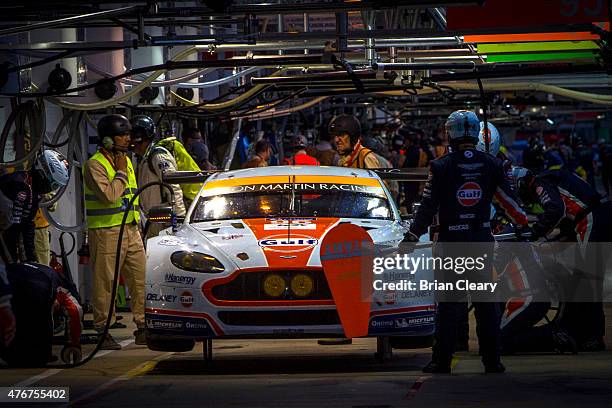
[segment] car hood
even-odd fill
[[[190,229],[206,240],[207,247],[212,247],[222,261],[230,261],[238,268],[257,268],[262,267],[286,269],[290,268],[317,267],[321,266],[319,254],[320,245],[326,233],[338,223],[350,222],[366,229],[376,244],[396,246],[402,238],[404,230],[401,224],[388,220],[368,220],[333,218],[260,218],[202,222],[189,225]]]

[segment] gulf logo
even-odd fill
[[[458,190],[456,196],[458,201],[462,206],[466,207],[470,207],[475,205],[479,202],[482,197],[482,190],[479,184],[472,182],[465,182]]]
[[[305,251],[315,247],[318,243],[318,239],[305,235],[291,234],[289,237],[288,234],[282,234],[278,235],[273,235],[265,238],[258,241],[259,246],[260,246],[266,250],[277,252],[284,252],[282,253]]]
[[[185,308],[189,308],[193,305],[194,299],[190,291],[183,291],[180,297],[180,302]]]

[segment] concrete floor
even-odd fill
[[[163,353],[149,351],[145,346],[135,346],[130,337],[132,328],[113,330],[113,336],[127,346],[122,350],[104,354],[83,367],[75,369],[0,369],[0,386],[70,386],[71,406],[112,407],[338,407],[399,407],[418,406],[429,407],[507,407],[525,406],[585,407],[592,406],[609,407],[612,400],[612,351],[571,355],[524,355],[503,358],[509,372],[501,375],[484,375],[476,352],[458,354],[453,375],[423,375],[420,370],[430,359],[430,349],[395,350],[393,360],[381,364],[372,357],[376,347],[375,339],[355,339],[352,345],[334,346],[319,346],[316,340],[231,340],[215,341],[213,345],[214,361],[208,366],[203,361],[201,343],[190,353]],[[612,329],[612,318],[608,318],[608,334]],[[472,340],[471,349],[476,350],[478,345]],[[612,317],[612,308],[608,308],[607,315]],[[608,340],[608,349],[612,350],[612,341]]]

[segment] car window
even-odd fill
[[[191,223],[197,222],[228,219],[258,218],[284,216],[311,217],[329,217],[375,219],[393,219],[393,214],[388,201],[384,195],[365,192],[349,191],[333,191],[321,190],[285,192],[264,192],[234,193],[212,196],[201,196],[191,216]]]

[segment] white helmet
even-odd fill
[[[459,110],[452,113],[447,119],[445,125],[445,129],[449,139],[449,141],[457,141],[463,139],[470,139],[476,144],[478,140],[479,125],[480,121],[474,112],[465,110]]]
[[[46,148],[39,157],[36,164],[37,169],[41,170],[52,191],[67,185],[70,177],[70,167],[68,162],[60,152]]]
[[[488,152],[487,149],[485,135],[483,130],[484,126],[484,122],[480,122],[480,131],[477,145],[476,149],[483,152],[491,154],[492,156],[496,156],[500,150],[501,144],[501,137],[499,132],[495,126],[491,123],[487,121],[488,131]]]

